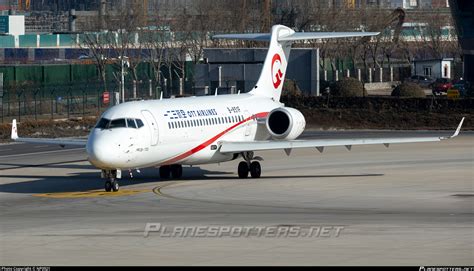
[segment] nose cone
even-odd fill
[[[105,169],[116,169],[121,167],[120,155],[118,153],[119,150],[114,142],[115,140],[106,135],[108,131],[101,131],[98,129],[94,129],[89,136],[86,149],[90,163],[98,168]]]

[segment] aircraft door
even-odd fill
[[[151,145],[154,146],[158,144],[159,133],[158,132],[158,125],[155,118],[151,112],[147,110],[141,110],[142,114],[144,117],[151,135]]]
[[[250,127],[251,121],[247,121],[245,125],[245,138],[248,138],[250,136],[251,132],[251,125]],[[251,116],[249,112],[247,111],[249,110],[245,110],[244,113],[244,117],[245,119],[250,117]]]

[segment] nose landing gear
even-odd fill
[[[119,185],[118,180],[116,179],[121,177],[121,171],[119,170],[102,170],[101,175],[101,177],[107,179],[105,183],[105,191],[107,192],[111,192],[111,191],[115,192],[119,191],[120,186]]]
[[[240,162],[238,166],[238,174],[239,178],[247,178],[250,171],[251,178],[260,178],[261,174],[261,166],[259,162],[263,160],[264,159],[258,156],[253,157],[253,152],[244,152],[240,154],[244,159],[245,161]],[[257,161],[252,161],[252,160],[256,160]]]
[[[119,191],[119,185],[117,181],[118,180],[112,179],[105,181],[105,191],[107,192],[111,192],[111,191],[115,192]]]

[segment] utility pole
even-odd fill
[[[106,0],[100,0],[99,13],[99,24],[100,30],[104,30],[106,26],[105,25],[106,4]]]
[[[246,23],[247,23],[246,21],[247,15],[246,17],[247,7],[247,0],[242,0],[241,13],[241,25],[240,30],[243,34],[243,30],[244,32],[247,26]]]
[[[261,30],[262,32],[266,32],[270,31],[271,21],[271,8],[272,4],[271,0],[263,0],[262,15],[262,19]]]
[[[121,58],[121,99],[123,104],[125,102],[125,98],[124,91],[125,93],[124,80],[124,64],[123,55]]]

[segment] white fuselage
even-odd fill
[[[257,120],[265,117],[273,109],[283,105],[267,97],[263,97],[250,94],[241,94],[237,95],[226,95],[180,98],[172,99],[128,102],[113,107],[105,112],[101,117],[109,120],[126,119],[139,119],[145,125],[139,128],[128,127],[104,128],[93,128],[87,143],[87,150],[90,162],[98,168],[107,169],[130,169],[173,164],[193,165],[228,161],[234,158],[234,154],[223,154],[218,151],[218,141],[251,141],[267,139],[269,135],[264,125],[259,124]]]

